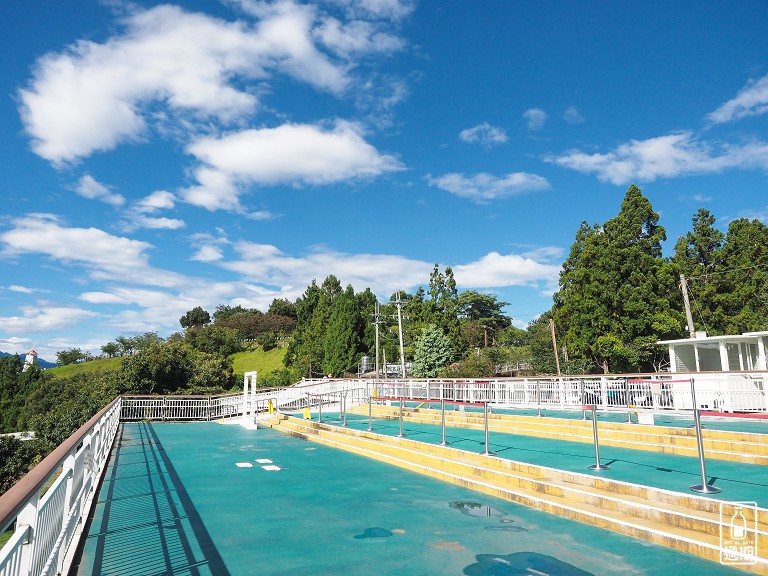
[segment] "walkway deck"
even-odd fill
[[[83,548],[76,574],[160,575],[203,574],[228,575],[347,574],[379,576],[412,574],[439,575],[481,575],[498,573],[500,565],[521,573],[583,575],[739,574],[739,570],[549,514],[347,453],[264,429],[252,430],[215,423],[162,424],[124,424],[111,459]],[[456,440],[478,448],[472,431],[461,431]],[[560,460],[564,448],[550,452],[549,460]],[[394,422],[379,421],[374,424],[384,430]],[[412,429],[411,433],[428,435],[434,431]]]

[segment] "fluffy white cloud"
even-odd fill
[[[340,21],[334,18],[328,17],[323,19],[313,35],[325,46],[338,55],[349,58],[354,55],[370,53],[391,53],[402,49],[404,45],[402,38],[382,30],[380,25],[370,22],[358,20],[346,23]]]
[[[97,316],[94,312],[78,308],[56,306],[41,302],[38,306],[25,306],[20,308],[21,316],[0,317],[0,324],[6,332],[39,333],[67,328],[87,319]]]
[[[671,178],[683,175],[717,173],[730,169],[768,168],[768,143],[756,141],[738,146],[720,146],[695,138],[691,131],[687,131],[644,140],[633,140],[620,146],[614,151],[605,154],[599,153],[590,154],[576,150],[560,156],[550,157],[547,161],[584,173],[594,173],[601,180],[619,185],[634,181],[648,182],[660,178]]]
[[[478,203],[482,203],[526,193],[547,190],[550,186],[546,178],[533,174],[522,172],[518,172],[499,177],[486,173],[481,173],[469,176],[457,173],[451,173],[436,177],[427,176],[429,184],[463,198],[467,198]]]
[[[11,220],[12,228],[0,234],[3,255],[10,256],[29,254],[41,254],[65,264],[73,264],[85,267],[94,279],[162,286],[174,286],[181,282],[182,277],[178,274],[157,269],[149,265],[147,253],[152,247],[149,243],[111,235],[97,228],[73,228],[64,226],[56,216],[41,214],[33,214]]]
[[[9,337],[11,338],[0,338],[0,350],[13,354],[19,354],[24,353],[30,349],[32,341],[30,338]]]
[[[129,232],[140,228],[155,229],[177,230],[185,227],[186,223],[182,220],[155,215],[161,210],[174,209],[176,202],[176,197],[168,191],[159,190],[136,202],[123,214],[123,219],[121,226],[123,230]]]
[[[124,20],[125,31],[102,44],[82,39],[64,52],[47,54],[37,62],[32,81],[19,92],[22,118],[36,153],[56,164],[74,161],[95,152],[112,149],[121,142],[138,140],[145,134],[152,103],[160,103],[173,113],[228,121],[253,111],[258,103],[253,91],[241,89],[233,82],[237,78],[265,80],[274,72],[286,74],[319,89],[339,93],[347,87],[349,80],[344,69],[334,64],[317,49],[312,39],[313,10],[290,2],[281,2],[254,25],[241,21],[229,22],[199,14],[189,13],[176,6],[164,5],[136,12]]]
[[[580,124],[585,122],[584,118],[579,111],[575,106],[570,106],[564,111],[563,116],[564,120],[570,124]]]
[[[513,286],[530,286],[542,283],[549,285],[556,284],[561,267],[544,261],[538,261],[530,255],[508,254],[504,255],[497,252],[491,252],[473,263],[455,265],[453,269],[457,285],[467,288],[479,288]],[[560,249],[555,249],[552,253],[556,252],[561,255]]]
[[[523,118],[526,120],[528,129],[532,131],[536,131],[542,129],[547,120],[548,116],[546,112],[539,108],[533,108],[526,110],[523,114]]]
[[[723,104],[707,116],[708,120],[714,123],[719,124],[741,119],[746,117],[762,115],[768,112],[768,74],[756,81],[751,81],[732,99]]]
[[[373,177],[383,173],[403,169],[402,164],[392,156],[380,154],[373,146],[365,141],[359,125],[338,120],[332,128],[302,124],[287,124],[274,128],[244,130],[218,138],[207,138],[199,140],[188,147],[188,152],[193,155],[203,164],[194,173],[199,184],[179,192],[187,202],[213,210],[236,210],[240,208],[241,185],[255,184],[264,185],[286,183],[326,184],[362,177]]]
[[[241,242],[233,245],[240,259],[221,263],[222,268],[239,273],[248,281],[274,286],[281,286],[284,290],[295,289],[299,295],[313,278],[324,278],[332,272],[346,284],[350,283],[357,291],[369,287],[378,293],[388,295],[396,290],[418,285],[428,278],[433,264],[394,255],[364,254],[348,254],[320,247],[301,258],[287,255],[274,246],[249,242]]]
[[[459,139],[465,142],[472,143],[479,143],[487,147],[502,144],[508,142],[508,137],[505,131],[501,128],[493,126],[486,122],[484,122],[476,126],[463,130],[459,134]]]
[[[83,197],[89,199],[99,200],[116,207],[122,206],[125,202],[125,198],[119,194],[113,192],[105,185],[94,179],[89,173],[80,178],[74,188],[75,193]]]

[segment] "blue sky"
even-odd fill
[[[156,330],[162,337],[180,329],[178,318],[198,304],[212,312],[219,303],[266,309],[274,298],[297,298],[311,281],[332,274],[358,291],[370,286],[382,301],[397,289],[410,291],[427,282],[433,263],[454,268],[458,287],[496,294],[521,328],[550,306],[559,270],[581,221],[602,222],[616,214],[628,185],[636,183],[655,206],[668,233],[667,254],[700,206],[711,210],[723,231],[738,216],[768,220],[768,41],[768,4],[762,1],[720,2],[415,2],[399,0],[254,1],[191,1],[175,4],[116,0],[69,2],[32,0],[5,5],[0,23],[1,66],[0,351],[21,352],[34,348],[47,360],[71,346],[94,352],[117,336]]]

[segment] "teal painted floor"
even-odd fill
[[[597,472],[586,468],[595,462],[595,452],[593,443],[570,442],[553,439],[489,432],[490,449],[497,457],[550,467],[691,494],[690,485],[702,483],[698,458],[606,446],[600,446],[601,464],[608,464],[611,470]],[[764,466],[705,459],[708,482],[722,489],[722,493],[707,496],[723,500],[757,502],[759,506],[768,508],[768,469]],[[485,452],[484,431],[448,427],[445,435],[452,447],[475,452]],[[404,421],[402,430],[409,439],[438,444],[442,438],[442,427]],[[400,432],[399,420],[374,420],[374,432],[394,436]],[[368,417],[348,414],[347,426],[360,430],[368,429]],[[339,413],[323,413],[324,423],[341,425]],[[318,414],[312,413],[313,420],[317,421]]]
[[[572,575],[706,575],[743,573],[734,569],[484,495],[365,458],[284,435],[268,429],[249,431],[238,426],[212,423],[156,424],[124,424],[111,458],[86,537],[77,575],[360,575],[364,576],[459,575],[477,576],[531,574]],[[549,453],[551,464],[558,465],[560,455]],[[383,428],[393,422],[374,423]]]

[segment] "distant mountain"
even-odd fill
[[[57,363],[47,361],[38,357],[37,360],[37,365],[44,369],[57,367]],[[0,351],[0,357],[13,356],[17,354],[8,353]],[[26,354],[19,354],[23,362],[26,358]]]

